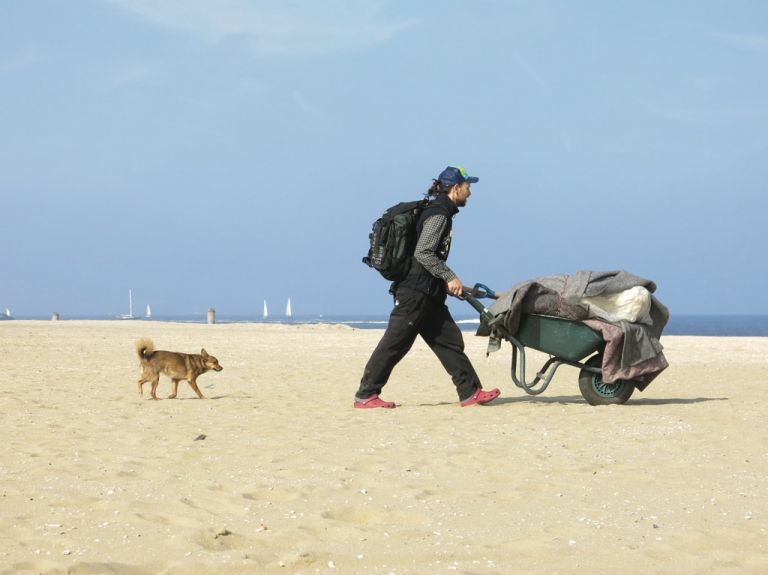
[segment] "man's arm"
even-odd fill
[[[435,277],[442,279],[448,283],[457,278],[456,274],[437,255],[440,247],[439,243],[447,224],[447,217],[443,214],[436,214],[428,217],[425,221],[415,249],[414,256],[419,263],[424,267],[426,271]]]

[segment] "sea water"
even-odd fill
[[[673,315],[664,330],[662,335],[768,337],[768,315]],[[290,325],[311,324],[309,325],[340,324],[359,329],[386,329],[388,316],[294,316],[290,318],[275,317],[266,320],[254,315],[230,315],[219,313],[216,317],[216,323],[224,324],[233,323],[282,324]],[[164,316],[156,313],[150,321],[167,321],[179,323],[206,323],[207,319],[206,314],[173,315]],[[475,332],[480,322],[477,317],[454,315],[455,319],[463,332]],[[61,320],[112,320],[118,318],[103,316],[75,316],[71,317],[61,314]],[[45,317],[39,316],[24,317],[18,316],[14,319],[50,320],[50,316]]]

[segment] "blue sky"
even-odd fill
[[[202,313],[213,305],[221,314],[260,313],[263,298],[279,309],[290,295],[296,314],[385,314],[392,306],[385,281],[361,263],[372,221],[391,204],[420,197],[444,166],[458,163],[480,178],[466,208],[456,217],[450,265],[467,285],[480,280],[500,290],[535,276],[622,268],[657,282],[659,299],[674,313],[768,313],[765,258],[768,167],[768,3],[757,1],[408,1],[0,0],[0,308],[10,307],[15,315],[124,314],[129,287],[139,308],[150,302],[156,314]],[[474,313],[464,302],[453,302],[455,313]]]

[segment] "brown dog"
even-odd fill
[[[171,399],[176,398],[179,381],[186,379],[199,398],[204,398],[196,383],[198,377],[210,370],[219,371],[223,369],[216,358],[202,349],[200,354],[192,354],[155,350],[152,340],[148,338],[142,338],[136,342],[135,347],[140,359],[141,371],[141,377],[138,382],[140,397],[143,396],[143,384],[151,381],[151,396],[153,400],[157,400],[156,391],[161,373],[171,378],[172,384],[172,393],[167,397]]]

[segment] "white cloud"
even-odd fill
[[[387,41],[404,29],[414,25],[412,21],[390,21],[384,14],[386,0],[293,0],[105,0],[136,14],[157,25],[184,31],[205,41],[214,43],[233,39],[242,41],[255,55],[286,54],[315,54],[350,50]]]

